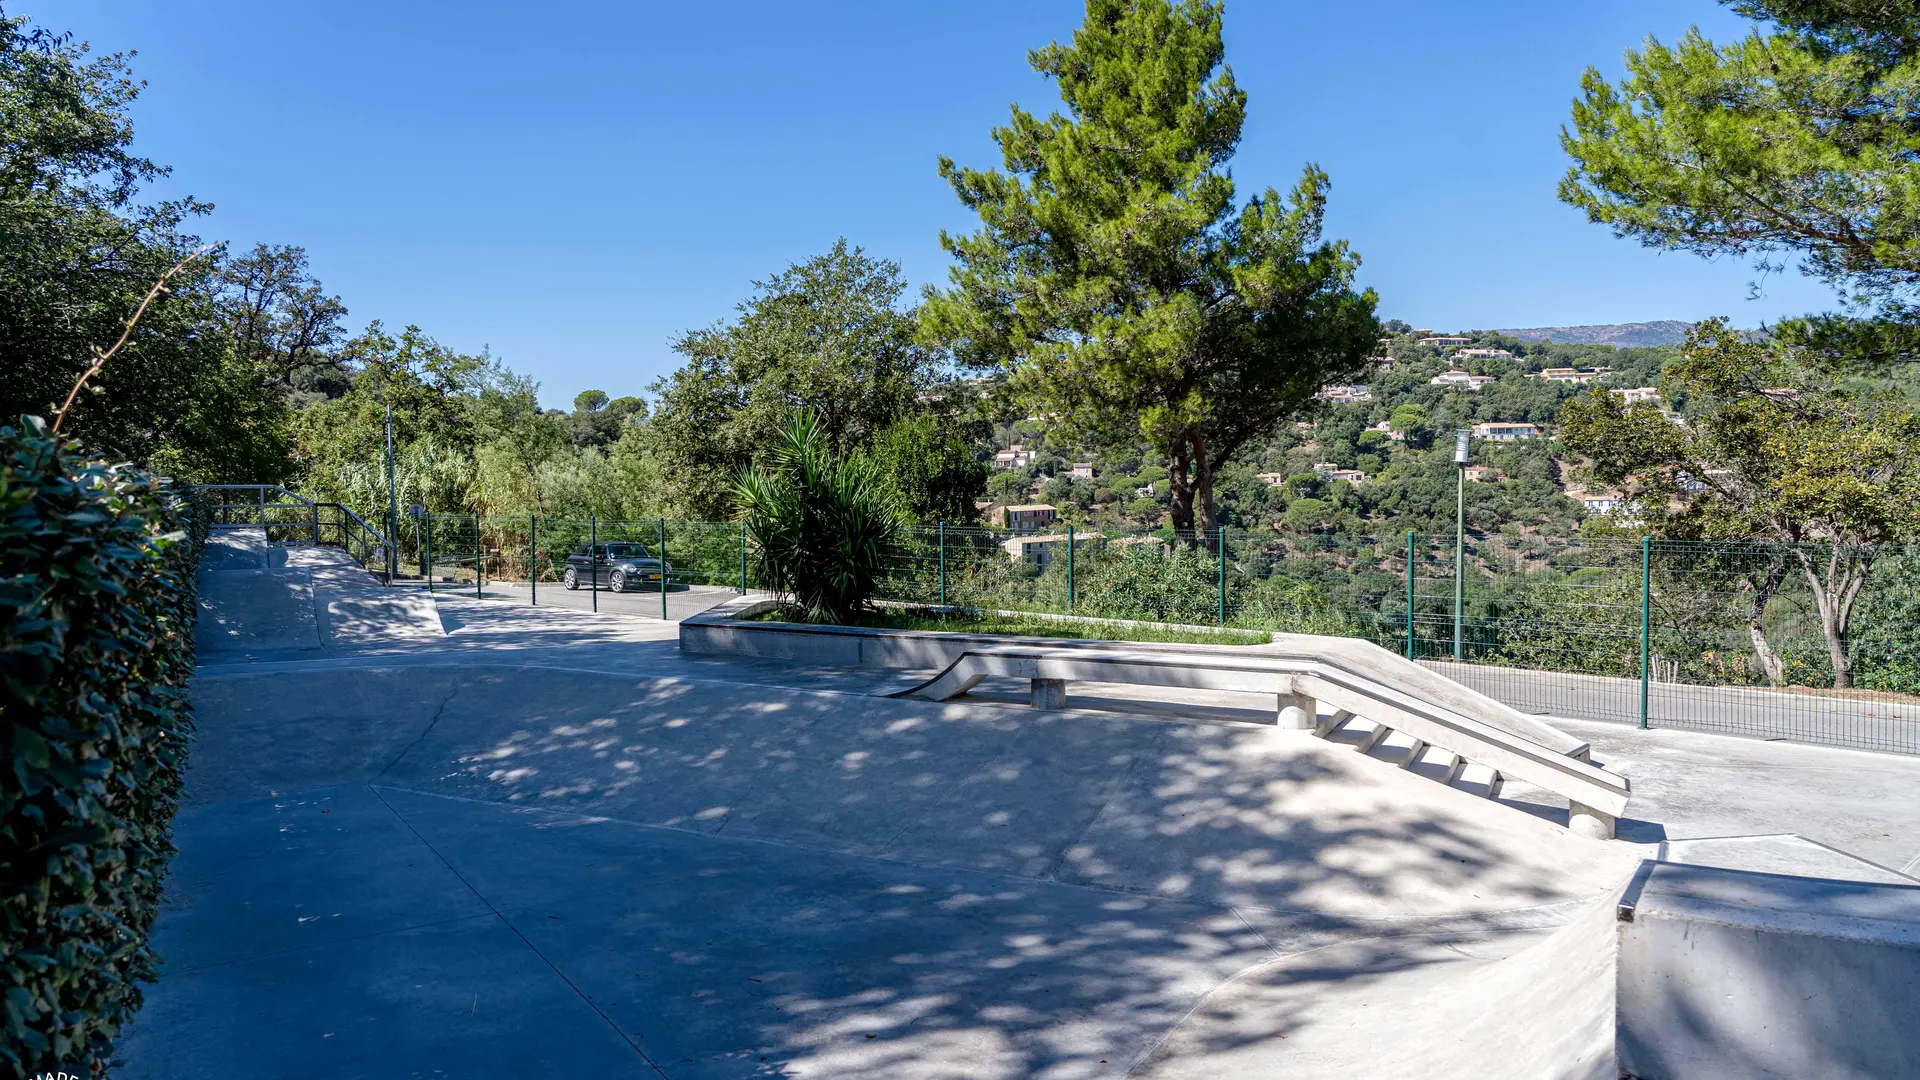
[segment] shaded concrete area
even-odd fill
[[[1555,807],[1520,790],[1491,801],[1304,733],[1273,730],[1270,704],[1215,694],[1156,701],[1132,688],[1088,686],[1056,714],[1001,702],[999,686],[946,705],[876,696],[917,675],[682,657],[668,621],[436,596],[437,634],[394,634],[377,611],[313,626],[321,646],[274,653],[209,644],[194,689],[199,726],[156,945],[165,968],[122,1042],[116,1076],[417,1076],[854,1077],[1577,1076],[1601,1009],[1580,974],[1595,956],[1577,930],[1644,854],[1841,868],[1865,840],[1881,867],[1920,853],[1914,818],[1848,829],[1842,819],[1913,778],[1869,754],[1805,763],[1807,748],[1749,744],[1774,786],[1811,783],[1834,820],[1812,832],[1732,849],[1704,837],[1797,832],[1811,800],[1738,798],[1753,774],[1692,768],[1693,761],[1746,762],[1713,737],[1568,725],[1635,780],[1636,843],[1587,841],[1554,824]],[[207,586],[215,620],[257,608],[262,627],[303,601],[297,592],[257,594],[244,548]],[[1553,1023],[1560,1040],[1489,1064],[1470,1050]]]

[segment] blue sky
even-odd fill
[[[159,194],[190,193],[217,205],[204,234],[246,247],[257,241],[304,245],[317,275],[350,306],[352,322],[415,323],[451,347],[492,352],[542,382],[544,402],[561,406],[583,387],[634,394],[677,364],[668,343],[678,332],[726,318],[753,281],[846,238],[898,263],[916,287],[946,277],[937,231],[972,225],[934,169],[942,152],[970,164],[999,164],[988,134],[1014,102],[1044,113],[1058,97],[1026,64],[1026,49],[1070,36],[1085,9],[1071,0],[860,2],[546,3],[199,0],[13,0],[7,7],[108,51],[138,49],[135,72],[150,85],[134,109],[138,150],[175,169]],[[1290,185],[1309,159],[1332,174],[1330,233],[1352,241],[1384,315],[1442,329],[1729,317],[1744,326],[1833,304],[1826,290],[1794,275],[1770,277],[1759,300],[1749,299],[1750,267],[1646,250],[1586,221],[1552,194],[1566,163],[1557,136],[1586,65],[1617,74],[1623,51],[1651,34],[1672,41],[1693,24],[1722,39],[1745,29],[1711,0],[1610,0],[1602,5],[1525,0],[1229,0],[1227,58],[1250,97],[1250,115],[1233,171],[1243,193]]]

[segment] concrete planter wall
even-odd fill
[[[680,624],[680,647],[686,653],[776,659],[825,665],[893,669],[945,668],[972,647],[1013,644],[1051,647],[1112,646],[1115,641],[829,626],[784,622],[755,621],[754,617],[777,608],[776,601],[741,598],[715,607]],[[1261,646],[1123,642],[1127,648],[1154,651],[1242,650]]]

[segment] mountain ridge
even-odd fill
[[[1656,320],[1647,322],[1572,326],[1498,329],[1489,332],[1529,341],[1551,341],[1557,344],[1602,344],[1623,347],[1659,346],[1681,344],[1693,323],[1675,320]]]

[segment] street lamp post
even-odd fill
[[[1469,460],[1471,431],[1467,429],[1458,429],[1455,433],[1454,461],[1457,473],[1456,550],[1454,586],[1454,626],[1453,655],[1456,660],[1463,659],[1464,546],[1464,484],[1465,470]]]
[[[397,545],[398,521],[393,442],[392,408],[390,400],[386,406],[386,467],[389,490],[389,505],[387,545],[388,553],[388,584],[392,583],[397,576],[398,560]]]

